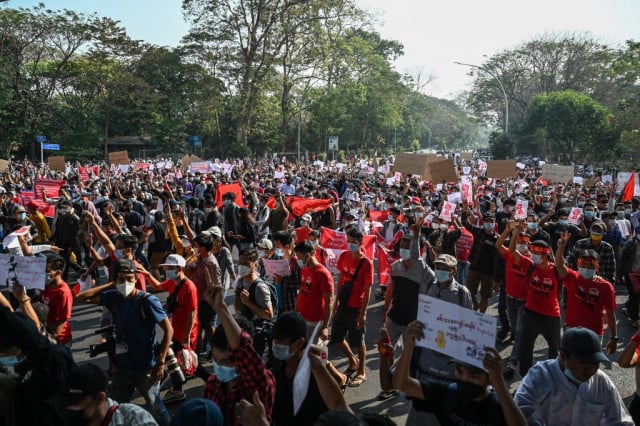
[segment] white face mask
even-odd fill
[[[127,297],[132,293],[135,287],[135,283],[126,281],[122,283],[118,283],[116,286],[118,291],[122,296]]]
[[[249,266],[243,265],[239,265],[238,268],[238,276],[243,277],[244,277],[251,274],[251,269]]]
[[[259,250],[257,251],[259,258],[263,258],[265,256],[266,252],[264,251]]]

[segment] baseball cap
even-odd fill
[[[299,312],[286,312],[281,315],[274,324],[271,330],[272,337],[279,339],[289,338],[293,341],[302,338],[306,338],[307,330],[306,322]]]
[[[311,215],[307,214],[303,214],[301,217],[301,219],[305,221],[310,222],[312,219]]]
[[[456,258],[450,255],[446,254],[441,254],[435,259],[434,264],[434,265],[439,263],[444,265],[450,268],[456,268],[457,266],[457,262]]]
[[[123,273],[135,273],[137,272],[137,268],[134,261],[130,259],[120,259],[115,263],[114,270],[114,274],[116,275],[122,272]]]
[[[411,203],[420,205],[421,203],[421,201],[419,197],[415,196],[411,198]]]
[[[566,353],[576,357],[582,362],[595,364],[601,362],[608,361],[608,357],[603,353],[599,336],[591,330],[583,327],[575,327],[569,329],[563,334],[560,347]]]
[[[186,260],[181,256],[177,254],[171,254],[166,257],[166,258],[163,263],[162,263],[158,266],[172,266],[185,267],[186,265]]]
[[[269,250],[273,249],[273,245],[272,241],[266,238],[264,238],[259,241],[256,244],[257,247],[267,250]]]
[[[217,226],[214,226],[207,229],[207,232],[215,238],[219,239],[222,238],[222,233],[221,229]]]
[[[91,395],[95,395],[101,392],[107,392],[108,386],[108,377],[105,371],[96,365],[89,363],[84,365],[73,367],[69,373],[66,389],[51,399],[50,402],[55,406],[65,408],[77,403],[87,396]]]
[[[26,211],[24,207],[21,205],[19,205],[15,210],[14,212],[17,213],[22,213]]]
[[[171,423],[172,426],[190,426],[194,425],[209,426],[221,426],[224,424],[223,415],[218,405],[209,399],[201,398],[194,398],[186,402],[177,410]]]

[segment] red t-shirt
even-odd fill
[[[188,324],[188,319],[191,312],[196,311],[194,322],[189,339],[192,349],[196,349],[197,345],[199,326],[197,318],[197,308],[198,304],[197,289],[194,283],[190,279],[185,279],[177,294],[178,308],[171,314],[171,318],[173,329],[173,340],[180,342],[183,341]],[[173,293],[177,285],[175,281],[171,280],[167,280],[161,283],[162,290]]]
[[[310,322],[323,321],[326,304],[324,296],[327,292],[333,294],[333,276],[324,265],[319,264],[314,267],[305,267],[301,268],[300,273],[301,278],[300,285],[300,289],[298,295],[296,309],[306,321]]]
[[[474,236],[470,231],[463,227],[462,227],[460,236],[456,242],[455,246],[456,256],[459,261],[465,262],[469,262],[469,257],[474,240]]]
[[[56,287],[47,284],[41,298],[43,303],[48,306],[49,310],[47,318],[47,323],[52,324],[62,321],[66,322],[57,340],[59,344],[63,345],[67,343],[72,339],[72,335],[69,320],[71,318],[73,302],[73,295],[67,283],[62,281],[61,285]]]
[[[527,293],[527,285],[526,278],[527,270],[523,270],[520,265],[516,263],[510,251],[506,250],[502,256],[505,260],[505,286],[507,295],[516,299],[525,300]]]
[[[603,309],[611,313],[616,310],[615,291],[611,283],[599,277],[595,277],[594,280],[584,280],[577,271],[567,269],[568,273],[563,280],[563,284],[567,290],[567,298],[565,318],[565,322],[567,326],[572,327],[582,326],[590,329],[602,336],[604,333]]]
[[[308,227],[300,227],[295,229],[296,239],[296,244],[297,244],[303,241],[308,240],[310,234],[312,230]]]
[[[559,284],[554,263],[549,263],[549,267],[546,269],[536,266],[532,272],[528,282],[525,308],[541,315],[552,317],[560,317],[560,310],[558,296]],[[519,266],[524,270],[526,274],[534,263],[531,259],[525,256],[520,256]]]
[[[338,259],[337,268],[340,273],[339,290],[344,283],[351,280],[360,261],[364,259],[362,266],[359,271],[348,302],[348,307],[357,308],[361,308],[363,304],[366,290],[373,284],[374,277],[373,274],[373,264],[372,260],[367,258],[363,253],[361,253],[362,258],[354,259],[348,250],[341,253]]]
[[[135,284],[135,288],[142,291],[146,291],[146,277],[142,274],[138,272],[137,277]],[[118,260],[118,258],[112,253],[110,257],[111,259],[110,277],[111,280],[115,280],[116,277],[113,274],[113,267]],[[136,266],[136,268],[140,268],[143,266],[139,262],[134,259],[134,263]]]

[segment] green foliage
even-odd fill
[[[587,95],[571,91],[565,91],[536,96],[530,104],[524,129],[530,133],[540,130],[544,131],[544,137],[548,144],[547,148],[550,153],[563,156],[567,162],[572,162],[577,159],[595,158],[589,152],[597,152],[598,157],[606,156],[609,151],[609,146],[601,144],[602,138],[608,130],[611,111]]]
[[[413,140],[410,146],[410,150],[416,152],[414,151],[419,151],[421,148],[420,141],[417,140]]]
[[[514,155],[515,147],[512,139],[508,136],[502,132],[491,132],[489,139],[489,146],[492,159],[500,160],[505,159],[512,159]]]

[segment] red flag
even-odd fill
[[[245,206],[243,199],[242,189],[239,183],[234,183],[232,184],[223,184],[219,185],[216,189],[215,201],[217,206],[221,207],[223,204],[222,196],[229,192],[232,192],[236,194],[235,204],[239,206]]]
[[[299,217],[308,212],[316,212],[323,211],[331,207],[333,203],[333,199],[309,199],[305,198],[295,197],[290,203],[292,208],[292,212],[295,216]]]
[[[390,274],[391,270],[391,265],[395,260],[384,247],[385,246],[377,245],[378,263],[378,274],[379,284],[382,286],[386,286],[391,283],[391,278]]]
[[[631,174],[631,175],[624,187],[621,194],[621,202],[631,201],[630,200],[634,198],[635,186],[635,169]]]
[[[388,215],[388,211],[384,210],[385,211],[380,211],[370,210],[369,213],[370,220],[382,223],[383,222],[387,219]]]
[[[275,196],[271,196],[267,202],[265,205],[271,209],[274,209],[276,206],[276,198]],[[301,197],[290,196],[286,196],[285,199],[287,204],[291,206],[291,204],[295,198],[299,198]]]

